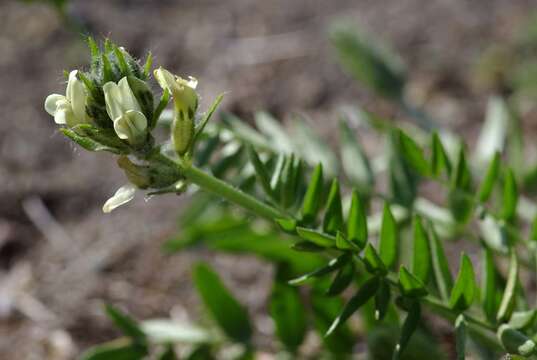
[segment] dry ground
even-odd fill
[[[174,231],[176,215],[187,200],[171,196],[144,201],[141,197],[131,205],[106,216],[99,211],[103,202],[124,180],[110,156],[84,152],[74,148],[56,132],[52,119],[43,111],[43,100],[50,92],[63,92],[62,70],[87,64],[86,50],[76,34],[65,28],[54,12],[47,6],[3,0],[0,4],[0,359],[69,359],[82,348],[115,334],[100,310],[103,299],[121,305],[140,318],[170,315],[195,318],[197,301],[190,284],[189,267],[194,260],[210,257],[226,279],[247,301],[253,314],[264,308],[264,282],[271,269],[251,259],[209,255],[198,250],[167,258],[160,253],[159,244]],[[447,125],[472,134],[483,113],[484,97],[476,95],[466,76],[477,56],[490,42],[506,40],[537,3],[529,0],[421,1],[417,0],[259,1],[195,1],[73,0],[71,10],[96,36],[108,36],[141,57],[149,49],[155,54],[156,62],[177,72],[198,76],[205,106],[218,92],[228,91],[223,107],[247,118],[257,109],[266,109],[283,118],[296,110],[310,115],[316,127],[328,137],[333,130],[335,107],[356,101],[391,115],[391,108],[375,101],[339,70],[326,39],[326,26],[344,16],[392,44],[411,68],[412,88]],[[260,315],[258,325],[266,320]]]

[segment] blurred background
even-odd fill
[[[219,92],[227,92],[222,108],[249,121],[256,110],[266,110],[284,122],[296,111],[307,116],[311,125],[329,140],[336,129],[336,109],[354,103],[389,117],[399,116],[396,109],[371,95],[341,70],[327,37],[327,28],[335,21],[347,20],[383,40],[400,54],[410,73],[409,97],[432,113],[446,125],[471,140],[481,124],[488,95],[499,89],[477,70],[490,56],[494,61],[501,58],[502,45],[508,48],[537,7],[537,1],[465,0],[258,1],[238,0],[159,1],[125,0],[69,1],[64,15],[46,1],[0,1],[0,253],[0,359],[69,359],[90,345],[112,338],[116,333],[105,318],[101,306],[104,300],[121,306],[138,318],[169,316],[196,320],[199,304],[190,282],[190,265],[198,259],[207,258],[253,313],[259,314],[255,325],[262,329],[269,325],[264,311],[270,267],[250,257],[218,256],[197,249],[170,256],[162,254],[160,244],[176,230],[176,220],[181,208],[188,205],[188,198],[168,196],[145,200],[140,195],[133,203],[106,216],[101,211],[101,205],[125,180],[110,155],[80,151],[58,133],[52,118],[43,111],[44,98],[51,93],[64,93],[63,71],[89,65],[86,46],[81,36],[83,27],[97,38],[109,37],[140,58],[151,50],[157,63],[179,74],[198,77],[203,110]],[[531,106],[524,116],[525,128],[532,129]]]

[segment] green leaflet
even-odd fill
[[[362,194],[366,194],[373,188],[374,182],[374,176],[368,159],[361,145],[346,121],[342,120],[340,122],[341,156],[341,161],[343,169],[350,182],[358,188]]]
[[[368,242],[364,251],[364,255],[363,260],[367,270],[372,274],[377,274],[382,276],[387,274],[387,269],[384,263],[373,246]]]
[[[303,341],[307,330],[306,315],[305,308],[300,299],[300,295],[298,291],[295,287],[286,284],[279,281],[275,281],[270,298],[269,308],[270,314],[276,326],[276,333],[278,337],[288,350],[294,353]]]
[[[194,283],[203,302],[212,317],[228,337],[236,342],[249,343],[252,333],[252,328],[248,314],[244,308],[233,296],[225,286],[215,272],[206,265],[202,263],[198,263],[194,268],[193,277]]]
[[[338,176],[338,159],[324,140],[320,138],[302,118],[296,117],[293,122],[293,139],[295,143],[295,148],[302,159],[303,158],[308,164],[315,165],[322,162],[326,174],[331,177]]]
[[[327,296],[333,296],[338,295],[344,291],[351,283],[354,278],[355,272],[354,266],[352,262],[350,262],[340,268],[338,272],[327,291]]]
[[[297,234],[303,239],[314,243],[319,246],[326,247],[330,247],[336,245],[336,238],[323,232],[306,228],[300,227],[296,227]]]
[[[158,360],[178,360],[178,359],[173,348],[173,346],[169,345],[161,352],[162,353],[158,356]]]
[[[155,110],[152,117],[151,121],[149,125],[151,130],[152,129],[157,125],[161,115],[168,103],[170,98],[170,94],[168,90],[166,89],[165,89],[162,94],[156,109]]]
[[[122,340],[118,340],[98,345],[91,348],[85,352],[80,356],[80,360],[143,360],[147,354],[147,349],[131,343]]]
[[[328,197],[327,203],[327,207],[324,218],[323,223],[323,231],[330,234],[334,234],[343,227],[343,218],[341,201],[339,183],[337,179],[333,179],[332,183]]]
[[[532,309],[525,311],[517,311],[513,312],[510,318],[508,323],[511,328],[519,330],[523,329],[527,329],[531,327],[535,322],[537,311],[536,309]]]
[[[432,136],[431,145],[432,150],[431,161],[431,170],[433,175],[437,177],[441,175],[442,170],[444,169],[448,178],[451,174],[451,163],[444,147],[439,136],[437,132],[433,132]]]
[[[417,143],[410,137],[401,130],[398,130],[399,138],[399,144],[401,149],[402,155],[407,161],[414,169],[419,174],[423,176],[428,176],[431,171],[429,163],[424,156],[423,151]]]
[[[400,338],[395,348],[392,359],[395,360],[399,360],[409,341],[415,331],[418,327],[421,316],[421,308],[419,302],[413,302],[409,309],[408,314],[403,324],[401,331]]]
[[[397,260],[398,244],[398,233],[397,224],[391,211],[389,204],[385,202],[383,213],[382,223],[380,235],[379,246],[379,255],[383,262],[387,268],[392,268],[395,264]]]
[[[124,154],[128,154],[128,150],[123,146],[118,148],[103,144],[92,139],[86,136],[82,136],[78,134],[72,130],[65,128],[61,128],[60,131],[67,137],[85,149],[89,151],[107,151],[119,155]]]
[[[381,279],[378,290],[375,296],[375,319],[379,321],[383,319],[387,312],[389,308],[391,295],[391,291],[390,286],[387,280]]]
[[[406,79],[403,68],[396,56],[385,49],[377,42],[368,38],[352,27],[340,25],[334,28],[330,34],[331,41],[337,50],[341,62],[351,75],[361,82],[371,90],[382,96],[393,99],[397,99],[401,98]]]
[[[390,194],[392,197],[394,202],[402,205],[406,207],[411,207],[417,195],[417,188],[419,181],[419,177],[416,171],[411,168],[407,159],[403,156],[398,134],[399,133],[395,130],[390,133],[389,142],[389,178]]]
[[[403,295],[409,297],[421,297],[426,296],[428,292],[424,284],[421,280],[411,273],[402,265],[399,271],[399,286]]]
[[[489,165],[485,176],[479,188],[478,193],[478,198],[480,202],[484,203],[489,199],[493,189],[498,177],[500,165],[500,153],[496,152],[492,158]]]
[[[266,195],[274,201],[277,202],[278,200],[271,186],[271,179],[269,175],[266,167],[260,159],[257,153],[253,147],[250,145],[246,147],[250,161],[254,167],[256,174],[257,179],[258,179]]]
[[[508,324],[504,324],[499,327],[497,334],[498,338],[505,350],[512,354],[521,355],[527,357],[534,353],[536,348],[536,344],[530,339],[523,334],[523,333],[511,328]]]
[[[360,198],[357,190],[353,190],[351,200],[351,205],[347,222],[347,239],[356,245],[362,250],[365,246],[368,239],[367,218],[365,210],[362,202]]]
[[[474,300],[476,293],[475,273],[470,258],[464,253],[462,252],[460,262],[460,269],[451,293],[449,304],[452,309],[460,312],[464,311],[470,307]]]
[[[271,142],[272,146],[276,149],[278,153],[288,154],[293,152],[293,148],[294,146],[288,134],[289,132],[274,118],[270,114],[266,112],[260,111],[262,112],[256,112],[254,117],[255,123],[260,132],[265,135]]]
[[[512,169],[508,169],[504,180],[504,184],[502,202],[502,216],[504,219],[509,221],[515,217],[518,200],[518,192],[516,180]]]
[[[107,315],[114,323],[125,335],[129,337],[135,342],[141,344],[146,344],[146,334],[142,331],[140,327],[135,320],[130,317],[111,305],[105,305],[105,310]]]
[[[348,252],[336,258],[332,259],[326,266],[319,268],[309,273],[303,275],[297,278],[293,279],[288,282],[291,285],[300,285],[309,280],[310,279],[320,277],[330,273],[337,270],[345,265],[351,260],[351,256]]]
[[[366,281],[360,288],[357,292],[347,303],[338,317],[334,320],[332,324],[326,333],[326,336],[329,336],[342,324],[355,312],[371,298],[375,295],[379,286],[380,280],[378,277],[373,277]]]
[[[420,216],[416,215],[414,219],[413,253],[412,272],[419,280],[425,284],[427,283],[430,275],[431,267],[431,256],[428,237]]]
[[[322,165],[320,162],[315,168],[312,175],[302,203],[302,218],[305,223],[312,223],[314,222],[321,204],[323,185],[323,170]]]
[[[429,242],[432,258],[432,266],[436,285],[443,300],[448,301],[453,284],[453,280],[447,259],[441,242],[437,235],[433,225],[429,224],[430,235],[429,238]]]
[[[519,267],[516,252],[514,249],[511,249],[510,257],[509,270],[508,274],[507,281],[500,305],[497,315],[497,322],[503,322],[508,321],[514,309],[516,298],[516,289],[518,277]]]
[[[311,298],[314,324],[316,329],[320,336],[324,346],[329,352],[333,354],[332,357],[336,359],[343,358],[351,353],[356,341],[355,336],[346,324],[341,324],[338,328],[334,330],[331,336],[324,336],[335,318],[341,310],[343,303],[339,297],[328,297],[314,290]]]
[[[205,113],[202,118],[198,124],[196,124],[194,137],[193,140],[193,144],[196,144],[204,130],[207,124],[223,99],[224,95],[225,94],[219,94]]]
[[[455,171],[452,175],[452,180],[449,198],[449,205],[455,219],[460,223],[465,223],[468,221],[473,209],[472,184],[471,174],[467,164],[464,147],[461,147],[459,154],[457,165]]]
[[[482,261],[483,270],[482,281],[482,300],[483,310],[488,321],[492,323],[496,322],[497,307],[498,307],[496,295],[497,293],[497,277],[492,250],[485,246],[483,250]]]
[[[455,322],[456,338],[456,344],[457,360],[465,360],[466,338],[466,321],[464,315],[460,314],[457,318]]]

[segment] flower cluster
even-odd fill
[[[177,76],[160,67],[154,71],[154,76],[163,91],[157,104],[149,83],[151,75],[152,57],[148,54],[144,67],[124,49],[106,40],[102,49],[91,37],[88,42],[91,53],[91,65],[89,71],[75,70],[68,73],[66,95],[52,94],[45,99],[45,110],[54,117],[54,121],[63,127],[59,130],[77,144],[90,151],[107,151],[119,155],[118,164],[124,171],[130,183],[121,187],[104,205],[103,212],[109,212],[132,199],[137,189],[153,189],[158,192],[179,192],[184,190],[185,182],[180,170],[174,161],[162,153],[163,145],[156,145],[151,133],[157,123],[162,112],[171,98],[173,99],[174,117],[171,128],[170,139],[179,161],[186,161],[190,159],[196,136],[196,129],[205,124],[196,124],[196,114],[198,107],[197,80],[191,77],[187,80]]]

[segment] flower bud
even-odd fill
[[[178,113],[176,112],[173,119],[171,131],[171,136],[174,148],[178,155],[182,156],[190,150],[191,145],[194,135],[195,130],[194,123],[193,119],[184,117],[182,112]]]
[[[174,105],[174,110],[184,118],[189,118],[193,120],[198,106],[198,96],[195,90],[197,86],[197,80],[189,76],[189,81],[177,76],[175,76],[161,67],[154,71],[154,75],[159,84],[163,89],[167,89],[173,97]]]
[[[148,188],[151,184],[151,179],[149,174],[149,170],[147,166],[142,166],[134,164],[127,156],[120,156],[117,162],[119,167],[124,170],[125,173],[130,182],[142,189]]]
[[[114,125],[115,132],[120,139],[126,140],[132,145],[139,145],[145,142],[147,138],[147,120],[145,115],[141,112],[141,108],[134,94],[129,85],[127,78],[123,77],[118,83],[110,82],[104,84],[103,88],[106,106],[106,110]]]

